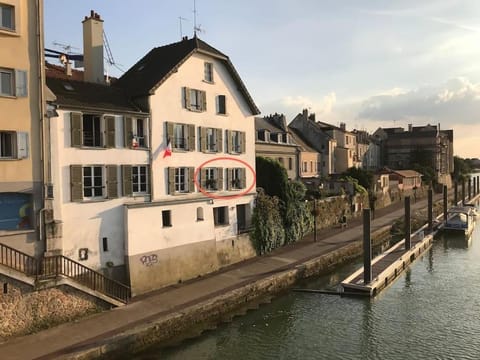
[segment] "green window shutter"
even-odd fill
[[[193,167],[188,167],[188,180],[189,192],[191,193],[195,192],[195,188],[194,177],[195,168]]]
[[[118,198],[118,190],[117,169],[117,165],[108,165],[106,166],[107,172],[107,197],[110,198]]]
[[[231,190],[232,188],[232,178],[233,180],[232,175],[233,169],[228,168],[226,173],[227,175],[227,190]]]
[[[205,152],[207,149],[206,129],[205,127],[200,127],[200,151]]]
[[[175,193],[175,168],[173,167],[169,167],[168,170],[168,192],[170,195],[174,195]]]
[[[122,172],[122,186],[123,196],[132,196],[132,169],[131,165],[123,165],[121,166]]]
[[[200,172],[200,184],[205,191],[206,188],[206,172],[207,172],[206,168],[202,168]]]
[[[226,143],[227,149],[226,147],[226,152],[231,154],[233,152],[232,149],[232,137],[231,130],[226,130]]]
[[[71,146],[74,147],[80,147],[82,144],[82,114],[73,112],[71,114]]]
[[[202,107],[202,111],[206,111],[207,109],[207,104],[206,93],[205,91],[201,91]]]
[[[114,148],[115,146],[115,117],[113,116],[105,116],[104,119],[105,119],[106,137],[106,147],[109,148]]]
[[[189,125],[188,126],[188,151],[195,151],[195,125],[191,124]]]
[[[71,201],[74,202],[82,201],[83,199],[83,169],[81,165],[70,165],[70,174],[71,196]]]
[[[133,129],[133,119],[130,117],[125,116],[127,117],[124,117],[124,145],[127,149],[132,147]]]
[[[246,187],[246,170],[245,168],[241,168],[240,171],[240,188],[245,189]]]
[[[185,108],[190,110],[190,89],[187,87],[183,87],[184,99],[184,106]]]
[[[170,138],[172,150],[175,149],[176,145],[175,143],[175,139],[173,135],[174,131],[174,123],[168,122],[166,124],[167,136],[166,140],[166,144],[168,144],[168,141]]]
[[[246,134],[245,132],[241,132],[240,135],[240,151],[241,153],[245,153],[246,147]]]
[[[223,174],[223,170],[225,170],[221,167],[217,168],[217,186],[219,191],[223,190],[224,189]]]
[[[223,152],[223,133],[222,129],[216,129],[216,134],[217,148],[217,152]]]

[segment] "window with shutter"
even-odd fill
[[[176,191],[176,169],[172,167],[169,167],[167,170],[168,182],[168,192],[170,195],[174,195]]]
[[[82,136],[82,114],[80,113],[72,112],[71,115],[71,146],[74,147],[78,147],[82,146],[82,141],[83,137]]]
[[[29,142],[28,133],[26,132],[17,132],[16,135],[17,146],[16,151],[16,158],[19,159],[24,159],[29,157]]]
[[[10,69],[0,68],[0,96],[13,96],[15,95],[14,86],[14,73],[12,69]]]
[[[109,148],[114,148],[115,146],[115,117],[113,116],[105,116],[104,118],[106,130],[106,147]]]
[[[83,199],[83,184],[82,180],[83,176],[83,169],[81,165],[72,165],[71,164],[70,169],[71,201],[74,202],[82,201]]]
[[[130,165],[123,165],[121,166],[122,172],[122,186],[123,196],[132,196],[132,166]]]
[[[118,191],[117,170],[117,165],[107,165],[107,197],[110,198],[117,198],[118,196]]]
[[[188,184],[188,192],[192,193],[195,192],[195,185],[194,178],[195,168],[193,167],[189,167],[187,168],[188,172],[187,182]]]
[[[217,152],[222,152],[223,150],[223,130],[221,129],[216,129],[217,143]]]
[[[124,119],[124,146],[128,148],[132,148],[133,130],[133,119],[130,117],[125,116]]]
[[[204,65],[204,79],[206,82],[213,83],[213,64],[209,62],[205,62]]]
[[[188,128],[188,151],[194,151],[196,150],[195,143],[195,125],[191,124],[190,125],[186,125]]]
[[[148,166],[144,165],[139,165],[137,166],[132,166],[132,189],[134,194],[146,194],[148,191],[149,176]]]
[[[10,5],[4,4],[0,4],[0,29],[4,30],[15,31],[15,7]]]
[[[15,151],[17,146],[16,145],[16,136],[15,132],[9,131],[1,131],[0,134],[0,159],[12,159],[16,157]]]
[[[21,70],[15,70],[15,85],[16,89],[15,96],[20,97],[27,97],[28,95],[27,80],[27,71]]]

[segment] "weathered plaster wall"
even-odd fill
[[[38,291],[34,291],[31,286],[4,276],[0,274],[0,309],[1,313],[0,330],[0,342],[8,337],[28,334],[58,324],[70,321],[84,316],[90,313],[99,312],[110,307],[101,301],[94,299],[89,296],[67,286],[63,286],[56,288],[51,288]]]

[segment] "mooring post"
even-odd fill
[[[462,197],[461,202],[462,200],[462,205],[464,205],[465,201],[465,180],[463,179],[462,178],[461,194]]]
[[[434,189],[430,188],[428,190],[428,230],[430,233],[433,229],[433,190]]]
[[[457,205],[458,201],[458,182],[456,179],[454,182],[454,204]]]
[[[479,182],[480,176],[477,175],[477,193],[479,193],[480,191],[480,183]]]
[[[448,203],[448,190],[446,185],[444,185],[443,188],[443,207],[444,221],[445,223],[447,219]],[[461,183],[464,184],[464,182]],[[464,197],[462,197],[463,198],[464,200]],[[462,201],[463,204],[463,199]]]
[[[372,252],[371,242],[370,225],[371,220],[370,216],[370,209],[366,207],[363,211],[363,239],[364,261],[364,284],[369,284],[372,280],[372,270],[371,266]]]
[[[404,202],[405,208],[405,249],[410,251],[411,247],[411,227],[410,200],[410,196],[405,196]]]
[[[472,179],[472,195],[475,196],[476,194],[476,179],[474,176]]]

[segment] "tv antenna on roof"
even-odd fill
[[[194,34],[196,37],[197,32],[202,33],[206,32],[201,28],[201,24],[200,23],[197,27],[196,15],[197,17],[196,4],[196,0],[193,1],[194,5],[193,13],[194,15]]]
[[[69,45],[71,44],[66,44],[60,43],[56,41],[54,41],[51,43],[55,46],[62,48],[66,54],[71,54],[73,49],[79,50],[79,48]]]

